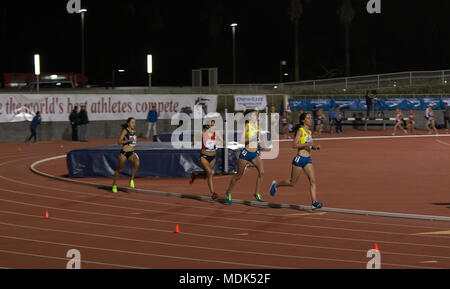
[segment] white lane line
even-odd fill
[[[325,207],[317,210],[321,211],[350,214],[372,216],[393,217],[397,218],[418,219],[427,220],[450,221],[450,217],[442,216],[420,215],[414,214],[396,213],[380,211],[354,210],[337,208]],[[309,211],[311,207],[309,206],[296,205],[267,202],[260,203],[255,201],[248,201],[235,199],[234,203],[244,204],[252,206],[258,206],[284,208],[289,208],[304,211]],[[39,171],[34,168],[35,165],[50,160],[60,158],[65,156],[59,156],[41,160],[34,163],[30,166],[30,169],[37,174],[51,178],[68,182],[91,186],[98,187],[105,187],[109,189],[112,187],[87,182],[77,181],[70,179],[63,178],[47,174]],[[176,197],[196,198],[202,200],[209,200],[209,198],[205,196],[166,192],[162,192],[150,190],[134,189],[118,187],[118,189],[127,191],[160,195]]]
[[[33,197],[65,201],[69,201],[75,203],[118,209],[124,209],[143,212],[147,212],[170,215],[179,216],[202,218],[206,216],[199,214],[192,214],[173,212],[138,208],[121,206],[104,204],[97,203],[71,199],[66,198],[56,197],[39,194],[28,193],[19,191],[4,189],[0,189],[0,191],[22,195],[33,196]],[[247,219],[215,216],[210,216],[207,218],[214,219],[241,222],[255,223],[267,225],[268,224],[276,225],[281,226],[289,226],[326,229],[331,230],[344,231],[351,232],[374,233],[403,236],[410,236],[410,233],[402,233],[383,231],[364,230],[358,229],[353,229],[332,227],[312,225],[300,224],[295,224],[279,222],[263,221]],[[442,236],[424,235],[420,237],[437,238],[442,238]],[[41,207],[45,207],[45,205],[41,205]]]
[[[10,239],[17,240],[33,242],[55,245],[66,246],[73,248],[81,248],[102,251],[110,252],[129,255],[134,255],[145,256],[166,258],[173,259],[189,261],[203,262],[208,263],[215,263],[231,265],[236,265],[250,267],[254,267],[280,269],[291,269],[293,268],[278,266],[270,266],[254,264],[240,263],[224,261],[207,259],[192,258],[158,254],[140,252],[123,250],[102,248],[82,245],[78,244],[70,244],[58,242],[54,242],[46,241],[35,239],[22,238],[18,237],[4,235],[0,235],[0,238]],[[40,230],[40,227],[35,229]],[[29,228],[33,229],[32,227]]]
[[[450,248],[446,246],[431,245],[420,243],[408,243],[379,240],[371,240],[348,238],[318,235],[302,234],[263,230],[263,231],[255,229],[230,227],[227,226],[207,225],[195,223],[181,222],[176,223],[184,225],[190,225],[200,227],[223,228],[225,229],[236,230],[240,232],[244,231],[280,235],[284,235],[309,238],[310,237],[315,238],[337,240],[342,240],[368,243],[372,244],[374,242],[399,245],[407,245],[425,247],[429,247]],[[299,247],[313,247],[307,245],[278,242],[273,242],[257,240],[249,240],[236,238],[190,233],[183,232],[183,234],[204,238],[209,238],[227,240],[236,241],[257,243]],[[46,207],[49,209],[68,211],[84,215],[88,214],[137,220],[141,220],[162,223],[169,223],[173,226],[176,222],[172,221],[134,217],[118,215],[106,214],[84,211]],[[125,226],[125,228],[131,229],[169,233],[173,234],[173,231],[163,230],[151,228],[144,228]],[[9,202],[21,204],[29,206],[42,208],[41,206],[13,201],[9,201]],[[98,223],[99,225],[111,226],[113,225]],[[98,224],[96,223],[86,222],[92,224]],[[81,220],[76,222],[82,222]]]
[[[390,136],[371,136],[351,137],[344,137],[324,138],[314,138],[314,140],[320,140],[324,141],[331,140],[349,140],[370,139],[383,139],[410,138],[417,138],[438,137],[446,137],[450,136],[450,135],[446,134],[441,134],[437,135],[410,135]],[[294,140],[292,139],[281,139],[278,141],[283,142],[291,142]]]
[[[450,146],[450,143],[445,142],[438,140],[436,140],[436,142],[449,146]]]
[[[23,252],[14,251],[8,250],[4,250],[0,249],[0,253],[10,254],[26,256],[43,258],[47,259],[51,259],[68,261],[68,259],[66,258],[57,257],[45,255],[27,253]],[[80,260],[81,263],[90,264],[100,265],[104,265],[114,267],[124,268],[137,269],[152,269],[150,268],[136,267],[134,266],[122,265],[107,263],[90,261],[82,260]],[[64,268],[57,268],[60,269],[66,269]],[[6,237],[9,238],[11,237]]]
[[[176,207],[200,209],[206,210],[217,211],[217,208],[211,208],[203,206],[195,206],[178,204],[145,200],[143,199],[133,199],[126,196],[120,197],[114,196],[102,195],[91,193],[82,192],[44,186],[37,185],[23,182],[3,176],[0,176],[0,178],[4,179],[8,181],[24,185],[29,186],[46,189],[54,190],[60,192],[90,196],[101,197],[108,200],[114,200],[118,199],[142,203],[156,204],[165,205]],[[421,228],[440,229],[439,227],[419,226],[399,224],[388,223],[372,222],[359,221],[340,219],[320,218],[325,220],[327,219],[339,222],[351,222],[365,224],[383,225],[392,226],[406,227],[417,228]],[[275,214],[243,211],[226,208],[227,210],[223,212],[228,212],[241,214],[243,213],[252,215],[282,217],[286,216],[283,214]],[[319,219],[317,218],[311,217],[310,219]]]
[[[163,230],[154,230],[146,228],[138,227],[123,226],[119,225],[109,224],[94,222],[83,221],[71,219],[57,218],[51,218],[57,221],[74,223],[101,226],[117,228],[124,229],[128,229],[148,231],[155,231],[165,233],[173,234],[173,231]],[[320,249],[326,249],[336,251],[365,252],[365,250],[350,249],[344,248],[340,248],[324,246],[320,246],[300,244],[295,244],[296,247],[300,247]],[[383,254],[389,254],[405,256],[410,256],[431,258],[450,259],[450,257],[440,256],[421,255],[417,254],[402,253],[390,252],[383,251]],[[42,219],[42,216],[25,214],[7,211],[0,211],[0,213],[4,213],[28,217]],[[200,248],[197,246],[181,245],[179,244],[164,243],[165,245],[169,245],[185,247],[189,247]],[[205,247],[200,247],[207,250],[216,250],[223,251],[228,249]],[[187,235],[199,236],[203,238],[205,235],[196,234],[188,233]],[[245,239],[227,238],[223,239],[241,241]],[[206,237],[211,236],[219,238],[221,236],[206,235]],[[267,244],[267,243],[271,244],[272,242],[265,241],[261,243]],[[250,254],[259,254],[261,253],[255,252],[250,252]],[[294,244],[282,243],[282,245],[292,245]],[[257,240],[249,240],[249,242],[257,242]],[[271,254],[264,251],[263,255]],[[280,242],[275,244],[280,246]],[[243,233],[247,235],[249,233]],[[157,242],[158,244],[161,242]]]

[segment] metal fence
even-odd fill
[[[241,91],[284,91],[282,92],[305,90],[335,89],[344,91],[348,89],[373,89],[420,86],[427,85],[431,86],[440,85],[446,85],[450,80],[450,70],[440,70],[436,71],[416,71],[393,73],[359,76],[335,78],[315,80],[310,80],[294,82],[259,84],[224,84],[218,85],[218,88],[224,92]]]

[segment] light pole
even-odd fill
[[[153,55],[149,54],[147,56],[147,71],[149,79],[148,85],[149,87],[149,92],[151,92],[151,88],[152,84],[151,82],[152,66],[152,56]]]
[[[36,85],[37,91],[38,94],[39,92],[39,84],[40,66],[40,56],[39,54],[35,54],[34,57],[34,64],[37,86]]]
[[[280,60],[280,83],[284,82],[283,81],[283,75],[287,75],[284,73],[283,72],[283,64],[284,66],[287,65],[287,61],[286,60],[282,60],[281,62]]]
[[[115,75],[116,69],[113,69],[112,72],[112,88],[116,87],[115,86]],[[126,71],[123,69],[118,69],[117,72],[122,73]]]
[[[85,85],[85,14],[87,11],[87,9],[81,9],[77,12],[81,14],[81,59],[82,63],[81,65],[82,83],[82,87],[86,86]]]
[[[237,83],[236,82],[236,61],[235,44],[235,38],[236,28],[238,25],[237,23],[233,23],[230,25],[232,28],[232,37],[233,43],[232,41],[233,49],[233,84]]]

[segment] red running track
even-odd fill
[[[377,243],[381,253],[381,268],[450,268],[450,223],[446,222],[353,215],[318,211],[314,213],[285,209],[262,208],[236,204],[230,206],[219,203],[135,193],[123,193],[113,194],[106,190],[54,180],[32,173],[29,168],[35,161],[63,154],[78,148],[111,144],[114,140],[92,140],[87,143],[73,143],[61,141],[46,142],[36,145],[9,143],[0,144],[3,153],[0,160],[0,268],[65,268],[69,259],[66,255],[69,249],[80,250],[82,268],[338,268],[366,268],[367,252]],[[323,149],[313,154],[320,198],[327,207],[446,216],[450,216],[450,138],[444,135],[439,137],[336,140],[319,141]],[[302,175],[298,184],[291,188],[281,188],[273,199],[267,192],[272,180],[288,178],[290,174],[290,164],[295,153],[288,142],[282,142],[279,157],[274,160],[264,160],[265,172],[263,198],[274,202],[309,205],[310,201],[306,177]],[[187,179],[136,179],[137,188],[144,189],[204,195],[208,192],[206,182],[200,179],[190,186]],[[233,198],[251,200],[255,183],[256,171],[250,168],[233,192]],[[64,158],[37,165],[38,170],[59,176],[68,174]],[[217,176],[214,180],[216,191],[223,196],[231,176]],[[352,131],[344,135],[374,135],[383,133]],[[111,179],[85,179],[87,181],[110,185]],[[127,179],[119,179],[119,186],[127,186]],[[50,216],[49,220],[43,218],[46,209]],[[181,232],[173,233],[177,223]]]

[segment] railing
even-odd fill
[[[173,93],[182,94],[200,93],[223,94],[278,94],[294,94],[302,92],[312,93],[319,90],[337,90],[329,92],[348,94],[347,90],[353,89],[368,90],[374,89],[410,87],[427,85],[429,86],[450,85],[450,70],[441,70],[437,71],[415,71],[383,74],[347,77],[279,83],[251,84],[218,84],[213,87],[194,87],[190,86],[174,87],[153,87],[149,88],[144,86],[140,87],[115,87],[114,89],[106,87],[102,87],[75,89],[70,89],[71,93],[132,93],[138,93],[169,94]],[[29,89],[6,89],[2,88],[0,93],[19,93],[34,92]],[[69,91],[70,90],[47,89],[44,93],[57,93]]]
[[[377,89],[384,88],[409,87],[423,85],[446,85],[450,80],[450,70],[439,70],[437,71],[416,71],[393,73],[359,76],[335,78],[281,83],[259,84],[224,84],[218,85],[219,90],[231,91],[235,90],[248,91],[285,91],[302,90],[335,89],[344,91],[348,89]]]

